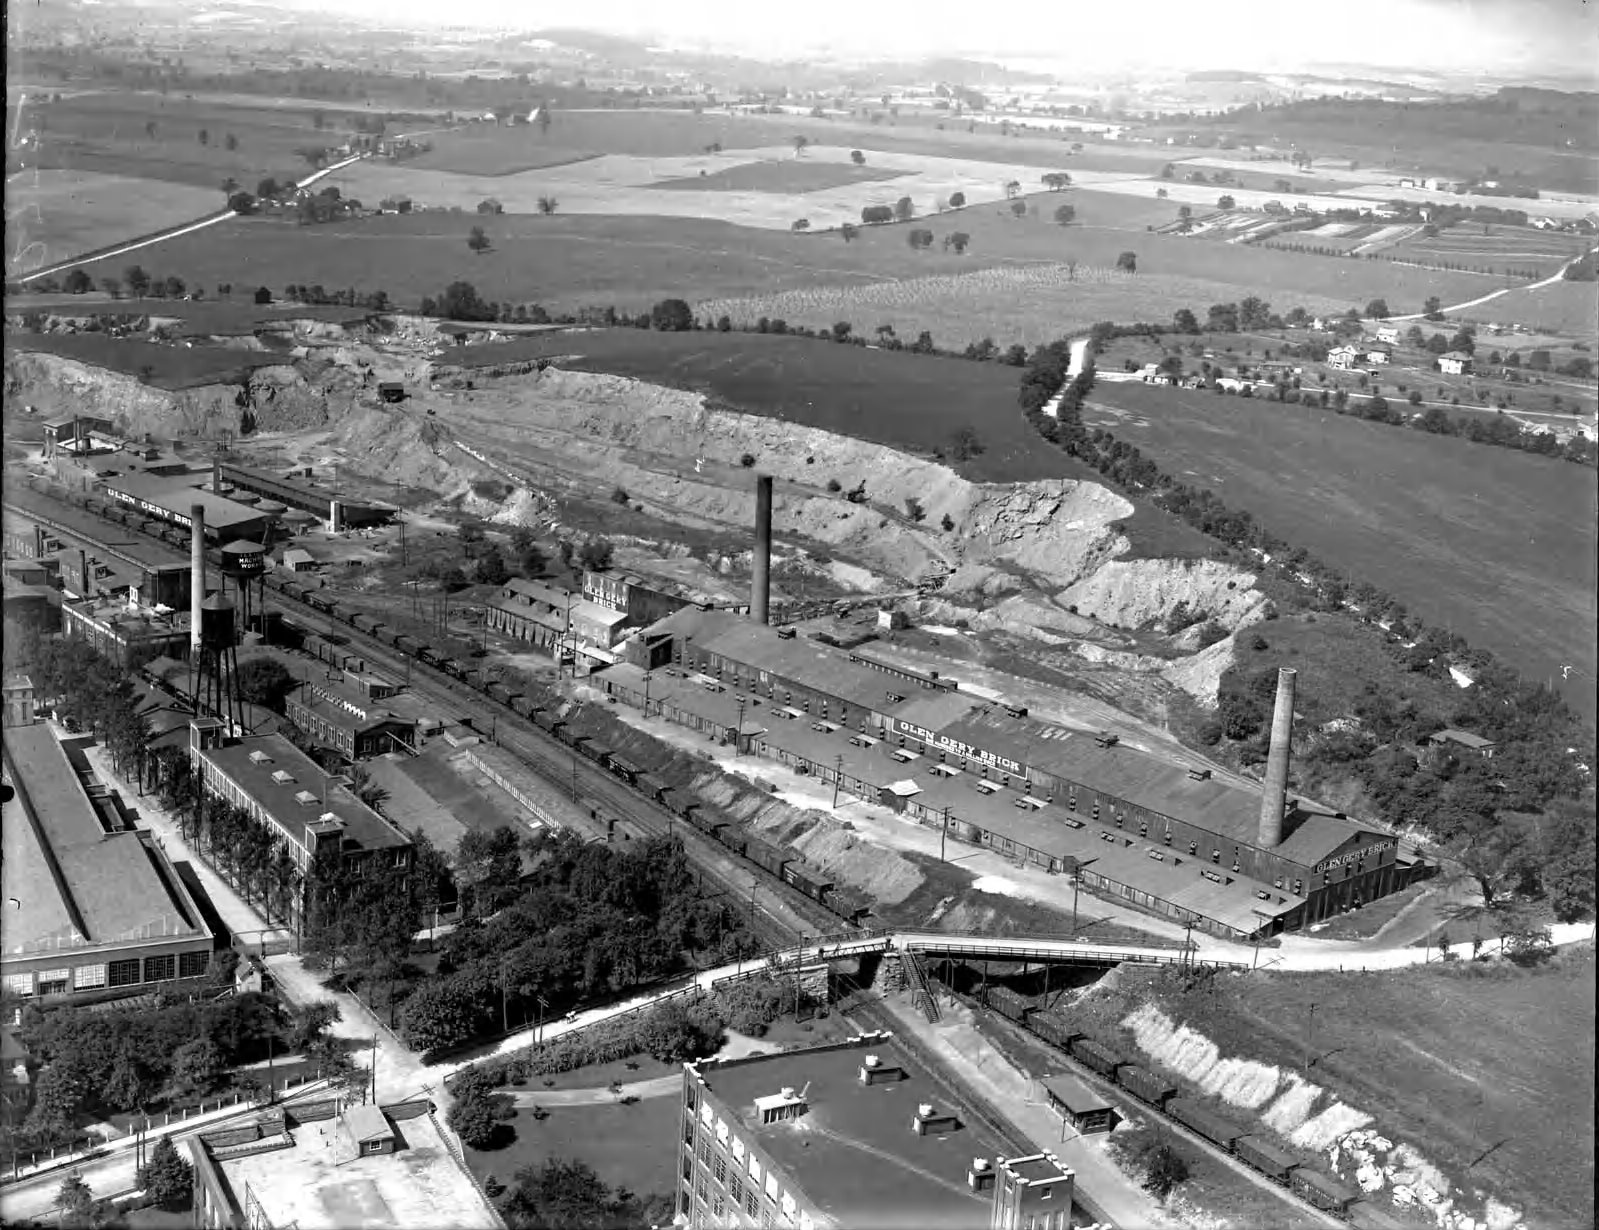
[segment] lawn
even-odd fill
[[[1116,991],[1092,1009],[1102,1023],[1113,1023],[1151,999],[1177,1022],[1191,1026],[1217,1045],[1223,1057],[1236,1056],[1298,1073],[1310,1048],[1313,1082],[1375,1117],[1374,1127],[1391,1140],[1408,1142],[1450,1177],[1521,1209],[1528,1226],[1575,1227],[1593,1224],[1594,952],[1585,948],[1562,956],[1551,969],[1529,973],[1508,965],[1454,965],[1378,974],[1275,974],[1230,980],[1223,994],[1183,990],[1173,979],[1123,973]],[[1229,1118],[1246,1119],[1247,1112],[1230,1110]],[[1129,1037],[1122,1050],[1138,1053]],[[1313,1032],[1306,1032],[1315,1004]]]
[[[668,190],[762,192],[781,194],[810,192],[902,177],[908,172],[837,162],[806,161],[787,159],[751,162],[690,178],[663,180],[650,186],[655,189]]]
[[[955,467],[971,481],[1006,482],[1058,477],[1099,479],[1059,450],[1044,448],[1021,414],[1016,399],[1020,371],[1014,367],[840,345],[803,338],[711,332],[664,333],[630,328],[528,337],[505,345],[470,348],[465,357],[480,365],[541,356],[580,355],[562,367],[619,374],[704,393],[710,402],[748,413],[779,418],[920,453],[947,446],[954,431],[970,424],[986,446],[986,451]]]
[[[6,349],[49,353],[138,378],[156,387],[175,390],[208,384],[242,382],[252,368],[279,365],[291,361],[282,353],[201,347],[193,348],[128,339],[115,339],[102,334],[35,334],[6,332]]]
[[[1590,343],[1599,335],[1599,284],[1592,282],[1563,281],[1542,287],[1517,289],[1483,304],[1471,306],[1450,315],[1450,320],[1478,322],[1529,325],[1538,331],[1585,339]]]
[[[9,251],[8,274],[20,274],[135,236],[217,213],[225,203],[220,191],[150,178],[139,178],[86,171],[32,169],[7,177],[6,224]]]
[[[1380,425],[1301,406],[1135,384],[1102,384],[1093,392],[1084,420],[1142,448],[1175,477],[1212,489],[1229,505],[1249,510],[1265,527],[1347,573],[1393,593],[1430,623],[1451,628],[1535,679],[1560,681],[1562,665],[1573,667],[1565,694],[1591,716],[1596,652],[1593,630],[1595,471],[1568,463]]]

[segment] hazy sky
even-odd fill
[[[967,0],[921,0],[909,6],[859,0],[802,0],[795,4],[723,0],[455,0],[334,0],[340,9],[406,24],[468,23],[515,27],[568,25],[647,37],[668,45],[701,45],[779,57],[817,49],[888,57],[945,54],[1023,56],[1104,68],[1142,64],[1198,67],[1291,68],[1311,62],[1365,63],[1441,71],[1592,71],[1599,62],[1599,4],[1581,0],[1393,0],[1345,5],[1250,0],[1019,0],[984,7]]]

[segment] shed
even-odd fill
[[[405,386],[399,382],[380,382],[378,386],[378,394],[382,401],[393,403],[401,402],[406,398]]]
[[[375,1104],[363,1104],[348,1108],[338,1121],[338,1132],[349,1151],[359,1156],[378,1154],[393,1153],[396,1146],[396,1134],[383,1110]]]
[[[1050,1105],[1079,1132],[1084,1134],[1111,1130],[1114,1124],[1114,1110],[1110,1103],[1087,1086],[1084,1082],[1069,1074],[1059,1073],[1044,1077],[1041,1081]]]
[[[291,572],[298,572],[307,571],[315,567],[318,562],[310,552],[302,548],[291,548],[283,552],[282,560],[283,566]]]

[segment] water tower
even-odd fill
[[[225,578],[232,581],[241,616],[240,631],[250,631],[264,615],[264,602],[265,548],[260,544],[241,539],[222,546],[222,572]]]
[[[210,712],[225,722],[230,733],[242,726],[242,705],[236,698],[237,641],[236,608],[233,600],[219,593],[203,600],[200,606],[201,619],[194,699],[197,713]]]

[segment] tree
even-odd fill
[[[156,121],[152,120],[145,123],[145,130],[148,138],[153,140],[157,132],[157,126]]]
[[[496,1116],[496,1099],[507,1105],[511,1100],[503,1094],[479,1094],[458,1099],[448,1112],[447,1121],[467,1147],[480,1150],[492,1147],[507,1130]]]
[[[1217,207],[1223,210],[1231,210],[1236,208],[1236,202],[1234,197],[1225,194],[1218,198]]]
[[[167,277],[164,282],[165,297],[173,299],[181,299],[186,293],[186,285],[182,279],[174,275]]]
[[[673,298],[658,302],[651,310],[650,319],[651,327],[658,331],[688,331],[694,328],[694,317],[689,305],[682,299]]]
[[[510,573],[499,547],[492,544],[479,556],[476,565],[476,579],[479,584],[500,586],[510,579]]]
[[[455,281],[448,286],[436,305],[438,314],[448,319],[466,321],[489,321],[495,319],[495,314],[487,303],[483,301],[473,285],[465,281]]]
[[[296,678],[278,658],[257,657],[247,659],[240,664],[234,676],[239,697],[249,703],[256,704],[280,713],[288,695],[297,685]]]
[[[1013,216],[1018,218],[1025,217],[1028,211],[1028,207],[1026,201],[1022,200],[1013,200],[1010,207]]]
[[[1440,321],[1444,319],[1441,309],[1441,300],[1436,296],[1430,296],[1424,302],[1423,310],[1426,319],[1430,321]]]
[[[122,278],[127,285],[130,293],[136,298],[143,298],[149,291],[151,283],[150,275],[139,265],[135,264],[127,269]]]
[[[1184,308],[1173,314],[1174,325],[1179,332],[1190,334],[1197,334],[1201,331],[1198,319],[1190,309]]]
[[[101,277],[99,284],[102,290],[107,296],[113,299],[120,298],[122,285],[121,280],[112,276]]]
[[[910,197],[904,196],[897,201],[893,208],[893,215],[896,220],[903,221],[909,220],[914,214],[914,205]]]
[[[1060,206],[1055,210],[1053,216],[1056,223],[1061,226],[1068,226],[1075,220],[1076,212],[1075,207],[1069,204]]]
[[[958,231],[950,234],[947,238],[948,245],[959,255],[964,253],[970,242],[970,237],[968,233]]]
[[[247,215],[254,212],[256,204],[255,198],[246,192],[237,192],[228,198],[228,208],[236,214]]]
[[[1051,192],[1059,192],[1071,186],[1073,178],[1066,172],[1048,172],[1041,176],[1041,180]]]
[[[853,241],[858,235],[859,231],[856,225],[847,222],[840,225],[840,232],[841,236],[846,243]]]
[[[225,1069],[224,1057],[218,1045],[208,1037],[199,1037],[183,1044],[173,1053],[170,1081],[174,1092],[180,1096],[202,1096],[210,1091]]]
[[[259,199],[269,200],[277,196],[280,190],[278,182],[271,175],[259,179],[255,194]]]
[[[864,165],[866,160],[862,151],[857,149],[851,151],[850,157],[855,166],[860,166]]]
[[[558,200],[552,196],[542,195],[537,199],[537,209],[540,214],[546,216],[552,215],[558,210]]]
[[[908,232],[908,243],[915,250],[924,250],[931,247],[934,240],[933,231],[923,228],[914,228]]]
[[[480,254],[489,249],[491,241],[484,231],[482,227],[474,226],[470,230],[466,245],[476,254]]]
[[[179,1155],[170,1135],[163,1135],[157,1141],[151,1153],[149,1163],[137,1172],[138,1185],[149,1199],[159,1206],[175,1206],[186,1202],[192,1194],[192,1166]]]
[[[963,192],[957,191],[950,195],[948,202],[950,208],[955,209],[963,208],[967,202]]]
[[[1365,310],[1365,314],[1368,318],[1382,320],[1388,318],[1391,314],[1385,299],[1377,298],[1369,302]]]
[[[1137,1153],[1136,1160],[1144,1174],[1142,1186],[1160,1201],[1166,1200],[1173,1190],[1189,1178],[1189,1169],[1184,1159],[1167,1140],[1150,1140]]]
[[[614,554],[613,544],[606,538],[593,538],[584,543],[578,554],[578,561],[584,568],[596,571],[602,571],[610,567]]]
[[[60,1182],[53,1204],[63,1218],[62,1225],[88,1226],[94,1199],[92,1191],[77,1170],[73,1170]]]
[[[260,286],[254,293],[253,300],[258,305],[265,305],[273,302],[273,297],[270,289],[264,286]]]
[[[486,198],[479,202],[476,208],[477,212],[481,214],[500,215],[504,212],[502,203],[494,198]]]
[[[792,139],[796,157],[801,156],[809,144],[809,140],[806,136],[798,135]]]
[[[86,293],[93,289],[93,282],[89,275],[81,268],[74,268],[66,277],[64,283],[64,289],[67,293],[77,295]]]
[[[1021,189],[1021,185],[1018,180],[1012,179],[1004,183],[1003,188],[1006,199],[1009,200],[1014,199],[1019,193]]]
[[[207,129],[201,128],[198,133],[198,142],[203,146],[209,145],[210,135]]]
[[[1129,273],[1137,273],[1137,254],[1131,251],[1124,251],[1118,255],[1115,267],[1118,271],[1123,271]]]

